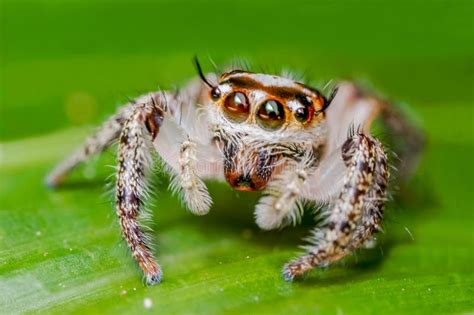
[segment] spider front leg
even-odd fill
[[[151,142],[156,136],[162,124],[163,112],[157,107],[147,103],[136,105],[131,115],[125,123],[119,138],[118,166],[116,186],[116,209],[123,235],[131,251],[134,258],[145,275],[147,284],[155,284],[161,282],[162,272],[151,251],[145,234],[138,221],[140,215],[144,210],[144,201],[147,190],[147,182],[146,178],[151,166],[151,155],[150,148]]]
[[[390,176],[388,166],[387,158],[380,143],[376,140],[377,144],[375,148],[376,160],[374,173],[373,184],[370,188],[367,194],[366,202],[360,223],[349,246],[349,250],[352,251],[360,247],[370,248],[375,244],[374,235],[378,232],[382,230],[382,223],[384,207],[386,201],[387,189],[389,177]]]
[[[314,243],[306,248],[308,253],[284,266],[283,275],[286,280],[291,280],[296,276],[302,275],[317,266],[325,266],[342,258],[360,246],[367,240],[371,238],[375,232],[379,230],[385,195],[386,187],[389,175],[387,167],[386,156],[379,141],[362,133],[358,133],[349,137],[342,147],[342,158],[346,167],[343,187],[337,199],[331,206],[327,222],[324,227],[313,232]]]

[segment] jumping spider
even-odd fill
[[[286,264],[283,269],[283,279],[290,280],[318,266],[325,266],[339,260],[373,239],[375,233],[380,231],[389,175],[386,153],[382,145],[370,132],[371,123],[378,115],[384,124],[387,132],[403,143],[401,147],[401,171],[407,173],[415,165],[422,142],[422,137],[418,130],[387,102],[365,93],[353,83],[345,82],[339,83],[328,100],[317,90],[305,84],[280,76],[237,70],[229,71],[221,75],[211,74],[204,75],[196,59],[200,80],[196,79],[178,92],[163,91],[147,94],[122,107],[108,120],[74,153],[57,166],[47,177],[47,183],[52,186],[58,186],[70,171],[93,155],[100,153],[118,140],[118,160],[115,201],[121,230],[134,258],[145,275],[147,283],[151,285],[161,282],[162,271],[151,250],[149,241],[138,219],[143,210],[147,187],[147,176],[152,165],[152,152],[157,151],[173,178],[171,187],[180,193],[184,202],[193,214],[203,215],[209,212],[212,202],[203,179],[225,179],[229,185],[238,190],[264,192],[255,209],[256,222],[261,229],[269,230],[297,222],[301,214],[300,202],[304,200],[327,204],[327,217],[322,226],[312,232],[304,255]]]

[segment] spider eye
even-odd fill
[[[283,124],[284,120],[285,113],[282,104],[274,100],[269,100],[261,104],[259,109],[257,113],[258,122],[263,128],[268,129],[277,129]]]
[[[294,115],[296,119],[297,120],[302,123],[306,122],[307,121],[309,116],[309,112],[307,107],[299,107],[294,111]]]
[[[305,124],[311,121],[312,117],[314,114],[314,110],[312,107],[308,106],[302,106],[295,109],[293,113],[296,120],[303,124]]]
[[[224,103],[224,108],[229,117],[230,118],[236,121],[243,121],[247,119],[249,111],[249,104],[247,98],[245,94],[240,92],[235,92],[228,95]]]
[[[213,100],[217,100],[221,96],[221,92],[219,88],[218,87],[214,87],[214,89],[213,87],[210,93],[211,97]]]
[[[305,106],[310,106],[312,105],[312,101],[310,97],[306,95],[300,95],[298,98],[302,105],[303,104]]]

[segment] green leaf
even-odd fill
[[[472,5],[468,2],[367,2],[363,5],[352,1],[315,3],[302,1],[284,3],[247,1],[223,3],[172,1],[37,1],[2,1],[2,64],[0,68],[0,285],[0,314],[31,312],[105,314],[153,312],[167,314],[352,314],[457,313],[474,311],[473,294],[474,256],[472,158],[474,144],[472,82]],[[319,82],[335,78],[354,78],[367,81],[390,97],[405,102],[428,135],[429,143],[417,175],[407,186],[392,189],[395,200],[388,205],[384,231],[375,249],[361,250],[345,261],[290,284],[282,280],[280,267],[294,256],[314,223],[310,214],[306,215],[301,226],[270,232],[259,231],[253,219],[253,209],[259,194],[236,193],[224,184],[208,183],[215,203],[208,216],[196,217],[187,212],[167,190],[168,177],[156,174],[155,195],[150,204],[155,252],[165,272],[162,284],[147,288],[121,237],[112,203],[113,171],[114,149],[77,170],[62,189],[48,190],[42,183],[48,170],[81,142],[92,129],[83,125],[98,123],[129,97],[160,87],[168,88],[194,75],[191,59],[196,52],[204,59],[203,65],[211,69],[206,57],[208,53],[219,63],[241,55],[269,68],[290,65]]]

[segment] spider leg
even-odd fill
[[[424,133],[420,129],[401,108],[389,101],[364,90],[355,84],[348,82],[340,82],[336,95],[328,110],[328,123],[329,133],[331,134],[328,145],[328,152],[333,152],[345,139],[347,131],[350,125],[361,128],[368,134],[373,120],[379,118],[382,123],[382,127],[388,136],[390,146],[398,156],[396,165],[399,171],[398,174],[400,179],[407,179],[415,171],[421,156],[422,150],[426,141]]]
[[[381,108],[380,117],[383,124],[393,143],[395,151],[398,155],[398,163],[397,167],[399,176],[402,180],[410,177],[414,172],[418,166],[423,148],[426,142],[425,136],[415,123],[409,119],[409,118],[404,112],[388,103],[384,103]]]
[[[387,189],[389,177],[389,169],[386,155],[379,143],[375,147],[376,160],[373,179],[373,184],[368,191],[361,220],[354,234],[349,247],[349,251],[353,251],[360,247],[364,247],[369,248],[375,244],[375,242],[373,238],[376,233],[382,230],[382,224],[384,205],[386,201]]]
[[[127,116],[131,111],[131,105],[127,105],[122,107],[121,107],[117,113],[106,121],[96,130],[94,134],[87,138],[83,145],[56,166],[46,177],[45,181],[48,186],[53,187],[60,185],[67,175],[80,164],[93,156],[102,152],[112,145],[119,136]]]
[[[140,215],[143,211],[145,197],[147,193],[147,184],[146,177],[151,165],[151,153],[149,149],[151,142],[158,132],[162,124],[163,112],[159,108],[148,103],[144,103],[135,106],[129,118],[124,124],[119,141],[118,164],[116,187],[116,209],[123,235],[131,251],[134,258],[145,275],[147,284],[155,284],[161,282],[162,272],[152,253],[146,236],[138,221]]]
[[[386,184],[389,175],[386,165],[386,156],[379,141],[360,132],[350,136],[342,146],[342,159],[346,167],[342,189],[338,197],[331,205],[328,219],[324,227],[313,232],[312,244],[307,247],[307,253],[286,265],[283,271],[283,275],[286,280],[291,280],[295,277],[303,274],[317,266],[324,266],[344,257],[370,237],[378,228],[382,212],[383,202],[373,202],[373,197],[382,198],[385,194]],[[366,220],[361,221],[365,214]]]

